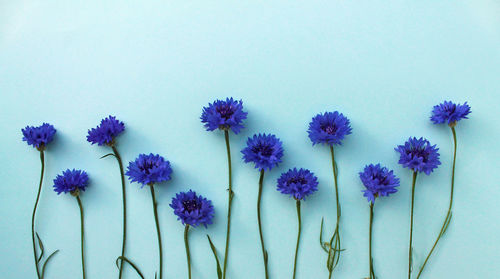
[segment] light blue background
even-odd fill
[[[174,193],[191,188],[212,199],[216,207],[215,225],[190,231],[194,278],[215,278],[215,266],[205,235],[210,233],[220,252],[224,249],[227,173],[223,133],[204,131],[199,119],[202,107],[214,99],[229,96],[243,99],[248,115],[247,128],[237,136],[231,135],[235,192],[233,228],[229,267],[229,278],[263,278],[263,269],[257,230],[255,208],[258,172],[242,162],[240,152],[247,137],[257,132],[273,132],[284,141],[284,163],[266,175],[263,197],[263,221],[272,278],[291,278],[296,231],[295,201],[275,191],[275,182],[280,173],[294,166],[310,168],[319,176],[319,191],[303,204],[303,234],[297,278],[327,278],[326,257],[318,245],[320,218],[325,215],[327,234],[331,234],[335,213],[333,183],[327,147],[312,147],[306,133],[308,122],[318,112],[339,110],[352,120],[353,133],[337,151],[343,217],[342,223],[345,251],[335,274],[336,278],[360,278],[368,276],[368,205],[360,192],[362,187],[357,174],[366,163],[379,162],[393,169],[401,179],[400,191],[391,198],[377,200],[374,233],[375,270],[380,278],[405,278],[408,240],[410,172],[396,164],[398,157],[393,148],[411,136],[424,136],[439,147],[443,164],[430,176],[419,176],[416,193],[415,230],[416,263],[420,266],[439,229],[448,205],[452,135],[446,126],[433,126],[428,119],[432,106],[448,98],[457,102],[469,101],[473,111],[469,120],[461,122],[457,128],[459,143],[454,214],[449,230],[426,269],[424,278],[496,278],[500,272],[499,176],[499,146],[500,2],[493,0],[446,1],[245,1],[6,1],[0,1],[0,126],[2,133],[0,140],[0,273],[3,278],[35,278],[30,233],[30,218],[39,176],[38,153],[20,140],[23,126],[52,122],[59,132],[45,155],[47,165],[37,227],[48,251],[62,249],[47,270],[47,278],[80,278],[78,206],[71,196],[57,196],[51,189],[53,178],[65,168],[82,168],[89,172],[92,184],[82,197],[85,210],[88,279],[117,278],[114,262],[121,244],[121,199],[118,166],[113,158],[99,160],[109,149],[90,145],[85,139],[88,129],[97,125],[102,117],[113,114],[126,123],[126,131],[117,141],[126,165],[140,153],[157,152],[173,162],[173,180],[158,187],[159,212],[164,244],[165,278],[187,278],[182,225],[177,221],[168,205]],[[157,245],[149,192],[135,184],[127,184],[129,207],[128,254],[150,279],[157,266]],[[137,278],[128,267],[126,278]]]

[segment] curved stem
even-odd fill
[[[370,216],[369,235],[369,256],[370,274],[370,279],[375,279],[375,275],[373,270],[373,266],[372,247],[372,229],[373,225],[374,209],[374,204],[372,201],[370,204]]]
[[[81,255],[82,269],[82,273],[83,279],[87,278],[86,277],[85,267],[84,246],[84,217],[83,208],[80,197],[78,196],[76,196],[76,197],[80,211],[81,231]]]
[[[191,268],[190,253],[188,237],[188,235],[189,227],[190,227],[187,223],[185,226],[184,235],[184,239],[186,252],[188,269],[188,278],[191,279]]]
[[[298,232],[296,248],[295,253],[294,264],[293,275],[293,279],[295,279],[296,275],[297,258],[298,254],[300,240],[301,232],[301,215],[300,200],[297,200],[296,203],[297,212],[298,220]]]
[[[261,200],[263,181],[264,175],[264,171],[263,168],[260,172],[259,184],[259,188],[257,206],[257,210],[258,222],[261,245],[264,263],[265,271],[265,278],[267,279],[269,278],[268,273],[268,256],[267,252],[265,248],[264,240],[262,231],[261,218],[261,214],[260,210],[261,204]]]
[[[159,250],[159,271],[160,269],[159,275],[159,279],[162,279],[162,269],[163,271],[162,264],[162,246],[160,229],[159,224],[157,209],[157,205],[155,195],[154,186],[152,183],[150,186],[152,200],[154,215],[157,233],[158,242]]]
[[[443,235],[447,228],[451,220],[452,208],[453,203],[454,187],[455,166],[456,160],[457,143],[456,134],[454,127],[451,127],[452,132],[453,136],[454,146],[454,151],[452,167],[451,188],[449,206],[448,211],[443,223],[442,227],[438,236],[434,243],[432,248],[428,254],[423,264],[418,273],[417,278],[418,279],[423,271],[423,270],[435,248],[436,248],[437,244]]]
[[[126,212],[126,195],[124,171],[121,157],[118,151],[114,145],[111,145],[112,149],[117,160],[119,165],[121,180],[122,191],[123,211],[123,231],[122,244],[121,257],[122,259],[125,257],[126,235],[126,229],[127,225],[126,221],[127,217]],[[119,272],[119,279],[123,278],[122,277],[123,269],[123,260],[122,260],[121,260]]]
[[[228,130],[224,130],[227,153],[228,167],[228,179],[229,183],[228,194],[228,204],[227,223],[226,238],[225,251],[223,267],[223,278],[225,279],[226,277],[226,271],[228,259],[228,255],[230,236],[231,215],[231,211],[232,201],[234,196],[234,192],[232,190],[232,169],[230,147],[229,138],[229,134]]]
[[[410,233],[409,248],[409,252],[408,257],[409,255],[408,274],[408,279],[412,278],[411,277],[412,257],[412,246],[413,226],[413,218],[414,206],[415,186],[416,181],[417,173],[415,170],[413,173],[412,187],[411,198],[411,208]]]
[[[31,224],[32,234],[32,241],[34,257],[34,261],[36,269],[37,277],[40,279],[41,277],[38,264],[38,258],[36,249],[35,230],[35,217],[40,197],[41,192],[44,173],[45,164],[44,161],[44,151],[40,149],[41,170],[40,180],[37,195],[32,214],[32,220]]]
[[[327,278],[332,278],[333,270],[340,258],[341,245],[340,236],[340,223],[341,211],[339,193],[338,189],[337,172],[337,168],[335,160],[334,151],[333,146],[330,146],[331,159],[332,163],[332,169],[334,178],[334,182],[336,198],[336,208],[337,220],[334,234],[332,236],[330,243],[328,255],[328,261],[326,262],[331,262],[331,266],[328,266],[329,272],[329,277]],[[333,245],[334,241],[336,243]]]

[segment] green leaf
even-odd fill
[[[120,261],[118,260],[124,261],[131,265],[137,273],[142,279],[144,279],[144,277],[142,273],[138,267],[130,260],[124,256],[119,256],[116,260],[116,262],[115,262],[118,268],[119,268],[118,262]],[[155,277],[156,279],[156,275],[155,273]]]
[[[38,244],[40,248],[41,252],[41,253],[38,259],[37,260],[37,264],[40,263],[41,260],[43,256],[44,252],[44,246],[42,241],[37,232],[35,232],[36,236],[38,240]]]
[[[44,263],[42,268],[41,279],[45,278],[44,277],[46,266],[47,264],[54,255],[60,251],[58,250],[55,251],[51,254],[49,256]]]
[[[209,235],[207,233],[207,237],[212,251],[216,261],[217,269],[217,273],[218,279],[221,279],[222,277],[222,271],[221,269],[219,260],[217,256],[217,252],[215,247],[211,240]]]
[[[328,253],[328,251],[325,241],[324,243],[322,237],[323,233],[323,229],[324,219],[323,217],[321,223],[320,234],[319,238],[320,244],[321,246],[326,253]]]
[[[99,158],[101,159],[105,158],[109,156],[115,156],[116,158],[115,154],[111,153],[109,153]]]

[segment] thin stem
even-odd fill
[[[191,268],[190,253],[188,237],[188,235],[189,227],[190,227],[187,223],[185,226],[184,235],[184,239],[186,252],[188,269],[188,278],[191,279]]]
[[[451,219],[453,201],[454,189],[454,184],[455,168],[456,158],[457,144],[456,133],[454,127],[451,127],[452,132],[453,136],[454,146],[454,151],[452,167],[451,186],[450,199],[448,211],[443,223],[442,227],[438,236],[434,243],[432,248],[428,254],[423,264],[418,273],[417,278],[418,279],[423,271],[423,270],[435,248],[446,230]]]
[[[294,264],[293,275],[293,279],[295,279],[296,275],[296,270],[298,253],[300,240],[301,232],[301,215],[300,200],[298,200],[296,201],[296,205],[298,220],[298,232],[296,248],[295,253]]]
[[[340,236],[340,223],[341,211],[339,193],[338,188],[337,173],[336,168],[337,170],[335,159],[333,146],[330,146],[331,157],[332,165],[332,169],[334,178],[334,182],[336,198],[336,208],[337,220],[334,234],[332,236],[329,249],[328,256],[329,262],[331,258],[332,265],[329,269],[329,277],[327,278],[332,278],[333,271],[334,267],[338,262],[340,258],[341,245]],[[335,242],[334,246],[331,245]]]
[[[117,160],[119,165],[121,180],[122,191],[123,211],[123,231],[122,244],[121,257],[122,259],[125,257],[126,235],[127,222],[126,221],[127,217],[126,212],[126,193],[124,171],[121,157],[118,151],[114,145],[111,145],[112,149]],[[119,279],[123,278],[122,277],[123,269],[123,260],[122,260],[121,260],[119,272]]]
[[[409,252],[408,277],[408,279],[412,278],[411,277],[412,257],[412,246],[413,226],[413,218],[414,206],[415,186],[417,175],[417,171],[414,171],[413,174],[412,186],[411,199],[411,211],[410,230],[409,250]]]
[[[35,217],[40,197],[42,186],[43,179],[44,175],[44,170],[45,166],[44,159],[44,151],[40,150],[41,172],[39,185],[36,199],[33,210],[32,217],[32,240],[34,257],[34,261],[36,269],[37,277],[40,279],[41,277],[38,264],[38,260],[36,248],[35,231]]]
[[[86,277],[85,267],[84,246],[84,217],[83,208],[80,197],[77,195],[76,197],[80,211],[81,231],[81,255],[82,269],[82,273],[83,279],[87,278]]]
[[[228,182],[229,186],[228,191],[228,203],[227,224],[226,237],[225,252],[223,268],[223,278],[225,279],[226,277],[226,271],[228,259],[229,244],[230,238],[231,213],[232,201],[234,196],[234,192],[232,190],[232,172],[230,146],[229,138],[229,134],[228,130],[224,130],[227,153],[228,167]]]
[[[369,234],[369,256],[370,274],[370,279],[375,279],[375,275],[373,270],[373,266],[372,247],[372,229],[373,225],[374,209],[374,204],[372,201],[370,204],[370,215]]]
[[[159,250],[159,271],[160,269],[159,275],[159,279],[162,279],[162,273],[163,267],[162,262],[162,246],[160,230],[159,221],[158,219],[157,206],[155,195],[154,186],[152,183],[150,186],[152,200],[154,215],[157,233],[158,242]]]
[[[261,200],[263,181],[264,175],[264,171],[263,168],[260,172],[259,184],[259,188],[257,206],[257,210],[258,222],[261,245],[264,263],[265,271],[265,278],[267,279],[269,278],[268,273],[268,256],[267,252],[265,248],[264,240],[262,231],[261,218],[261,214],[260,210],[261,206]]]

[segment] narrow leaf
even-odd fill
[[[144,279],[145,278],[139,268],[130,260],[124,256],[119,256],[116,260],[116,264],[119,269],[119,267],[118,263],[121,259],[121,264],[123,264],[123,260],[124,261],[131,265],[132,267],[142,279]],[[155,273],[155,277],[156,279],[156,275]]]
[[[47,264],[54,255],[60,251],[58,250],[55,251],[51,254],[50,254],[44,263],[42,268],[41,279],[45,278],[44,277],[46,266]]]
[[[38,233],[35,232],[36,236],[38,240],[38,244],[40,248],[41,253],[38,259],[37,260],[37,264],[40,263],[41,260],[44,254],[44,246],[42,241],[38,234]]]
[[[207,235],[208,240],[212,251],[216,261],[217,269],[217,273],[218,279],[221,279],[222,277],[222,271],[221,269],[219,260],[217,256],[217,252],[215,247],[211,240],[209,235]]]
[[[323,217],[321,223],[320,234],[319,238],[320,244],[321,246],[326,253],[328,253],[328,251],[325,241],[324,243],[322,239],[323,231],[324,219]]]
[[[113,153],[109,153],[99,158],[101,159],[105,158],[109,156],[115,156]]]

